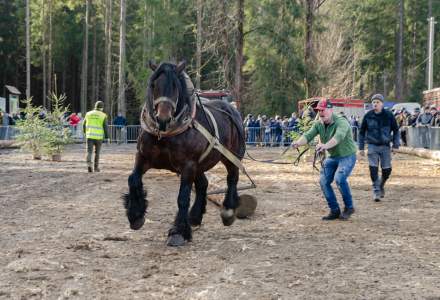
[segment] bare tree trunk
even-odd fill
[[[147,59],[148,40],[147,28],[147,11],[148,13],[147,3],[145,3],[144,6],[144,10],[143,29],[143,44],[142,63],[142,67],[144,68],[146,67]]]
[[[396,100],[401,101],[403,97],[403,41],[404,9],[404,0],[399,0],[398,19],[399,21],[398,26],[397,36],[396,67],[396,80],[395,84],[396,92]]]
[[[96,100],[101,99],[100,96],[101,95],[100,90],[100,69],[98,65],[97,64],[96,71],[96,90],[95,88],[96,92]]]
[[[46,79],[47,81],[47,72],[46,51],[46,42],[47,44],[46,35],[46,19],[45,0],[43,0],[42,3],[42,28],[43,26],[42,33],[42,56],[43,63],[42,61],[43,67],[43,107],[47,109],[47,84]]]
[[[81,90],[81,111],[84,115],[88,111],[87,103],[87,90],[88,68],[88,42],[89,20],[90,0],[86,0],[86,10],[84,26],[84,38],[82,55]]]
[[[49,0],[48,7],[49,27],[49,33],[48,40],[49,38],[48,49],[48,78],[47,82],[48,86],[48,92],[49,96],[48,101],[48,107],[50,110],[52,106],[51,101],[51,96],[53,87],[52,86],[53,61],[52,56],[52,0]]]
[[[30,83],[30,72],[31,74],[30,67],[30,15],[29,0],[26,0],[26,98],[29,99],[30,97],[31,86]]]
[[[121,0],[120,3],[121,8],[120,17],[120,43],[119,68],[119,74],[118,105],[118,112],[121,112],[124,117],[126,116],[126,111],[125,88],[125,49],[126,27],[126,4],[125,0]]]
[[[242,98],[242,77],[243,57],[244,37],[243,33],[244,15],[244,0],[238,0],[237,5],[237,26],[236,45],[235,68],[236,66],[235,75],[234,96],[236,103],[238,109],[240,109]]]
[[[305,72],[304,85],[306,93],[306,98],[310,97],[309,93],[310,89],[309,75],[310,61],[312,54],[313,49],[312,38],[313,27],[314,9],[314,4],[315,0],[306,0],[306,20],[305,39],[304,54]]]
[[[96,79],[97,81],[96,74],[96,56],[97,48],[96,50],[97,38],[97,31],[96,12],[93,19],[93,27],[94,25],[93,32],[93,45],[92,64],[92,101],[94,101],[98,100],[96,96]]]
[[[201,78],[201,70],[202,42],[202,0],[197,0],[197,27],[196,48],[196,89],[200,90]]]
[[[227,18],[228,20],[227,13],[228,15],[227,9],[227,5],[226,1],[221,1],[222,9],[221,8],[223,23],[222,21],[223,28],[222,28],[223,50],[223,64],[222,66],[223,70],[223,74],[225,86],[226,90],[230,88],[229,73],[229,39],[227,23]]]
[[[106,25],[105,29],[106,45],[106,55],[105,78],[105,88],[104,95],[105,109],[107,113],[111,112],[112,100],[111,92],[112,86],[111,68],[112,62],[112,37],[111,39],[112,33],[112,0],[107,0],[106,5]]]

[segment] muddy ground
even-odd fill
[[[147,222],[140,231],[130,231],[120,197],[127,189],[127,178],[133,164],[135,145],[103,146],[101,173],[87,174],[81,144],[68,148],[62,162],[38,161],[17,150],[0,150],[0,299],[440,299],[440,162],[399,154],[394,157],[393,173],[384,202],[376,203],[371,200],[370,182],[365,161],[359,161],[350,179],[357,211],[350,221],[322,222],[321,217],[328,212],[318,185],[318,175],[309,162],[303,162],[298,168],[291,165],[270,165],[247,161],[245,165],[259,187],[250,192],[258,198],[259,204],[255,215],[245,220],[238,220],[230,227],[223,227],[217,206],[209,204],[202,226],[194,231],[192,242],[181,248],[168,248],[164,243],[175,214],[178,177],[168,171],[152,170],[143,177],[150,202]],[[250,153],[259,158],[274,158],[281,149],[250,148]],[[210,174],[225,181],[225,169],[219,165]]]

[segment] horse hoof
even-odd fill
[[[239,196],[239,205],[236,210],[236,214],[237,218],[241,219],[246,218],[254,214],[257,206],[257,201],[255,197],[251,195],[245,194],[243,194]]]
[[[144,225],[145,221],[145,217],[141,217],[143,218],[140,218],[131,223],[130,224],[130,228],[133,230],[138,230]]]
[[[167,246],[176,247],[182,246],[185,244],[185,240],[181,234],[174,234],[170,236],[169,235],[167,242]]]
[[[222,223],[223,221],[224,226],[229,226],[233,224],[235,220],[235,214],[233,209],[223,209],[221,213]]]

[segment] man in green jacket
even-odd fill
[[[330,209],[330,213],[321,219],[326,220],[334,220],[339,218],[345,220],[349,219],[355,210],[353,204],[350,188],[347,179],[354,167],[356,162],[356,146],[352,136],[352,131],[349,122],[344,117],[333,114],[333,105],[327,98],[319,101],[315,109],[319,112],[319,116],[320,120],[315,122],[309,131],[296,141],[292,143],[292,147],[296,148],[309,143],[319,134],[320,140],[316,147],[317,152],[328,151],[329,157],[324,161],[320,174],[320,186]],[[333,189],[330,184],[335,180],[343,199],[345,207],[342,213],[340,209]]]
[[[107,123],[107,115],[103,112],[104,106],[103,101],[97,101],[95,104],[95,109],[91,111],[87,112],[84,120],[83,127],[87,142],[87,158],[88,172],[93,172],[92,165],[92,159],[93,149],[95,149],[94,170],[96,172],[100,172],[99,165],[99,158],[102,144],[103,140],[108,138]]]

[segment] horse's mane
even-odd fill
[[[188,107],[191,107],[191,100],[188,94],[187,90],[187,86],[183,75],[183,71],[179,74],[176,75],[176,65],[172,63],[166,62],[162,62],[156,69],[150,77],[149,80],[147,90],[147,97],[146,101],[149,113],[152,114],[154,110],[153,105],[153,84],[163,73],[166,78],[166,84],[165,91],[171,91],[173,87],[173,82],[175,82],[178,89],[179,97],[178,103],[175,114],[179,114],[184,105],[188,103]]]

